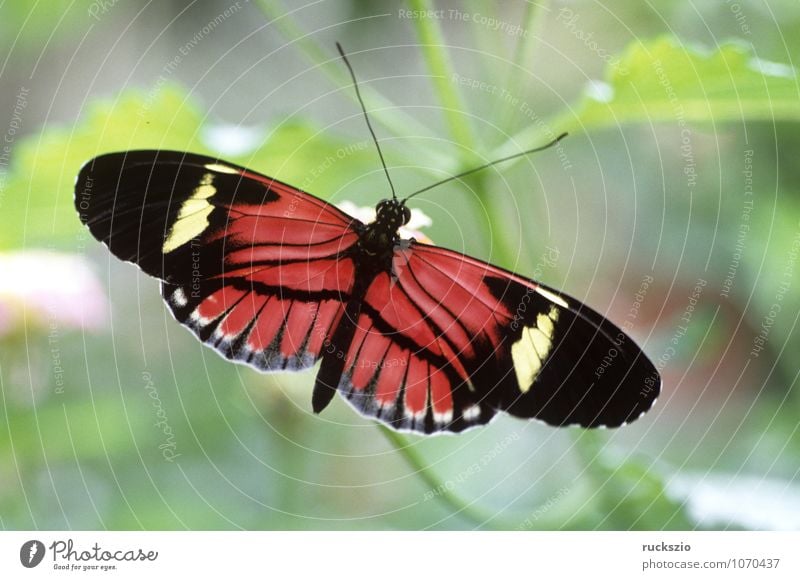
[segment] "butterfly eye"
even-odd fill
[[[408,224],[411,218],[411,211],[408,207],[404,206],[402,206],[403,212],[403,225],[404,225]]]

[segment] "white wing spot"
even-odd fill
[[[210,171],[214,171],[219,173],[232,174],[237,174],[241,172],[238,170],[223,164],[213,163],[215,164],[206,164],[204,167]]]
[[[535,291],[539,294],[545,298],[558,305],[566,309],[569,309],[568,303],[561,297],[557,295],[552,292],[541,287],[537,287]]]
[[[175,305],[181,308],[185,306],[188,302],[185,292],[182,288],[177,288],[172,295],[172,299]]]
[[[472,405],[472,406],[465,408],[462,412],[463,419],[466,421],[473,421],[479,418],[481,414],[481,410],[480,406],[476,405]]]
[[[453,415],[452,409],[442,413],[434,412],[433,416],[434,420],[437,424],[446,424],[452,421]]]
[[[407,418],[412,421],[417,421],[422,420],[425,414],[425,409],[415,412],[410,411],[408,408],[406,408],[404,413]]]
[[[212,322],[212,320],[201,316],[198,309],[195,309],[190,315],[189,317],[194,324],[199,327],[203,327],[207,325]]]

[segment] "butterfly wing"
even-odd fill
[[[357,409],[396,428],[423,432],[458,431],[487,422],[500,410],[525,418],[538,418],[552,425],[618,426],[637,418],[652,406],[661,385],[656,369],[634,342],[611,322],[578,301],[539,284],[460,253],[411,241],[396,248],[392,273],[377,276],[364,297],[354,337],[346,356],[339,390]]]
[[[105,243],[116,257],[137,264],[143,271],[162,280],[162,293],[174,316],[201,339],[229,358],[266,370],[309,368],[319,358],[343,313],[355,280],[352,250],[362,224],[326,202],[276,180],[214,158],[173,151],[134,151],[100,156],[85,164],[77,180],[75,203],[81,218],[96,238]]]
[[[169,151],[136,151],[101,156],[88,163],[78,176],[75,204],[83,222],[116,256],[161,279],[164,297],[176,318],[225,356],[263,370],[304,369],[324,357],[313,398],[315,411],[325,407],[335,388],[363,413],[396,428],[422,432],[457,431],[488,422],[499,409],[520,417],[536,417],[554,425],[616,426],[635,419],[651,406],[660,388],[659,374],[631,339],[605,318],[568,296],[465,255],[415,242],[404,242],[395,250],[392,270],[364,278],[357,268],[357,241],[364,225],[322,200],[273,179],[209,157]]]

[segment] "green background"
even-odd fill
[[[800,9],[794,0],[722,2],[569,2],[319,2],[307,3],[237,2],[5,2],[0,14],[0,192],[0,527],[19,529],[800,529],[798,347],[800,221],[798,156]],[[310,414],[312,373],[265,375],[224,361],[173,321],[160,300],[157,283],[117,260],[83,231],[72,205],[73,180],[84,161],[103,152],[136,148],[173,148],[215,154],[302,187],[328,200],[372,206],[389,191],[335,44],[338,39],[348,51],[399,192],[409,192],[475,165],[539,145],[563,131],[571,133],[560,148],[512,161],[414,198],[434,224],[424,232],[437,244],[461,250],[563,289],[623,325],[624,321],[665,377],[664,390],[654,409],[636,423],[616,431],[561,430],[505,417],[460,436],[424,437],[388,434],[337,399],[320,417]],[[70,254],[88,262],[101,289],[60,300],[63,288],[91,280],[86,273],[52,269],[53,254],[42,254],[31,269],[56,307],[43,312],[7,260],[31,249]],[[103,319],[95,325],[68,322],[78,307],[98,309]]]

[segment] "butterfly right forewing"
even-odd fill
[[[377,276],[365,295],[356,334],[347,353],[339,390],[357,409],[396,428],[423,432],[458,431],[487,422],[500,410],[521,418],[537,418],[555,426],[615,427],[636,419],[651,407],[660,390],[660,378],[654,366],[629,336],[601,315],[572,297],[484,262],[453,251],[412,241],[396,251],[393,273]]]

